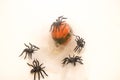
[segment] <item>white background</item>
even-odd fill
[[[3,80],[33,80],[33,76],[30,72],[31,68],[26,64],[27,62],[31,63],[33,61],[28,59],[24,60],[22,55],[22,57],[18,57],[21,53],[25,47],[24,43],[28,44],[30,42],[34,44],[39,47],[40,47],[40,50],[33,55],[33,59],[37,58],[40,62],[40,63],[44,63],[44,66],[46,66],[45,70],[49,77],[45,77],[45,79],[43,80],[120,80],[120,24],[120,1],[118,0],[0,0],[0,79]],[[84,65],[79,65],[78,63],[76,67],[74,67],[70,64],[64,67],[60,64],[62,59],[70,54],[73,54],[73,49],[75,46],[74,38],[68,45],[60,48],[56,48],[52,39],[51,38],[49,30],[51,25],[53,21],[54,22],[57,17],[63,15],[69,19],[65,20],[70,24],[75,34],[79,35],[85,39],[86,43],[85,48],[81,55],[84,61]]]

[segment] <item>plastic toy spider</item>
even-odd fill
[[[57,21],[52,23],[54,24],[51,25],[50,31],[53,30],[51,29],[57,27],[55,28],[59,30],[59,27],[63,24],[61,23],[66,22],[61,20],[66,19],[68,19],[62,16],[59,16],[61,17],[57,17],[59,18],[55,20]]]
[[[85,43],[84,39],[79,37],[80,36],[76,36],[75,42],[76,40],[77,45],[74,49],[75,53],[77,50],[79,54],[82,49],[83,48],[84,48]]]
[[[32,64],[32,65],[28,63],[27,64],[32,67],[34,68],[31,70],[31,73],[34,73],[34,80],[36,80],[36,73],[38,73],[38,80],[40,80],[40,76],[41,74],[42,78],[44,78],[43,73],[47,76],[48,76],[44,70],[42,70],[46,67],[40,67],[44,64],[43,63],[39,65],[39,61],[37,59],[33,61]]]
[[[74,56],[72,57],[69,55],[70,56],[63,59],[63,63],[62,64],[64,65],[70,63],[71,63],[75,66],[76,66],[76,62],[81,63],[79,64],[83,64],[82,61],[81,57],[77,56],[72,55]]]
[[[24,43],[24,44],[27,48],[24,49],[22,53],[21,53],[19,57],[23,55],[24,51],[26,53],[24,59],[27,57],[28,54],[28,57],[32,59],[32,54],[33,54],[35,50],[36,52],[39,48],[36,46],[30,43],[28,44],[31,46],[29,46]]]
[[[57,22],[53,22],[50,29],[51,33],[51,35],[57,46],[58,45],[66,45],[71,39],[71,34],[72,30],[70,26],[67,22],[63,21],[63,19],[68,19],[62,16],[61,16],[57,18],[56,21]]]

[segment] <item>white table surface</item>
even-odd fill
[[[49,76],[44,79],[45,80],[120,80],[120,75],[119,77],[120,71],[120,28],[120,1],[118,0],[0,0],[0,56],[0,80],[33,80],[33,76],[30,72],[31,68],[25,63],[30,63],[33,61],[28,59],[24,60],[23,57],[18,57],[21,53],[25,47],[24,43],[28,44],[30,42],[35,45],[41,48],[37,52],[33,55],[33,59],[37,59],[46,66],[45,70],[46,72]],[[81,65],[77,64],[75,68],[74,66],[70,64],[64,67],[60,64],[62,59],[70,54],[73,54],[73,49],[75,45],[74,39],[71,40],[69,44],[61,48],[56,48],[52,39],[49,32],[50,26],[55,20],[58,16],[59,16],[63,15],[69,19],[65,20],[70,24],[72,28],[74,33],[84,38],[86,42],[85,48],[80,55],[81,55],[83,59],[84,65]],[[43,80],[42,77],[41,80]]]

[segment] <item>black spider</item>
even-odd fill
[[[77,45],[74,49],[75,53],[77,50],[79,54],[82,49],[83,48],[84,48],[85,43],[84,39],[79,37],[80,36],[76,36],[75,42],[76,40]]]
[[[81,63],[79,64],[83,64],[82,61],[81,57],[77,56],[72,55],[74,56],[72,57],[69,55],[70,56],[63,59],[63,63],[62,64],[64,65],[70,63],[71,63],[75,66],[76,66],[76,62]]]
[[[27,57],[28,54],[28,57],[32,59],[32,52],[33,54],[35,50],[36,52],[39,48],[36,46],[30,43],[28,44],[31,46],[29,46],[24,43],[24,44],[27,48],[26,47],[20,55],[21,57],[25,51],[25,54],[26,52],[24,59]]]
[[[60,24],[61,26],[63,22],[66,22],[61,20],[66,19],[68,19],[62,16],[60,16],[60,18],[59,16],[57,20],[56,18],[56,22],[53,22],[51,26],[50,31],[54,28],[52,27],[57,27],[55,28],[59,30]]]
[[[31,73],[34,73],[34,80],[36,80],[36,73],[38,73],[38,80],[40,80],[40,76],[41,74],[42,78],[44,78],[43,73],[47,76],[48,76],[44,70],[42,70],[46,67],[40,67],[44,64],[43,63],[39,65],[39,61],[37,59],[33,61],[32,64],[32,65],[28,63],[27,64],[32,67],[34,68],[31,70]]]

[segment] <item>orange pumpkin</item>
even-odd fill
[[[61,17],[57,17],[59,18],[55,20],[57,21],[52,23],[54,24],[51,25],[51,29],[50,29],[53,40],[57,43],[61,45],[61,44],[65,44],[69,42],[71,38],[71,33],[72,31],[69,24],[64,21],[62,20],[64,19],[68,19],[63,17],[64,16],[59,16]]]

